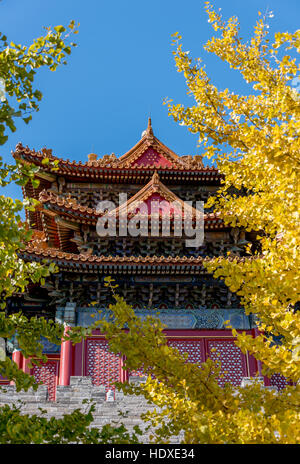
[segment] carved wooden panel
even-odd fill
[[[91,377],[93,385],[104,385],[108,391],[108,389],[114,389],[113,382],[120,381],[121,379],[121,358],[115,354],[109,351],[108,342],[103,339],[88,339],[86,345],[87,349],[86,358],[86,375]]]
[[[203,345],[203,342],[199,340],[188,340],[184,339],[176,340],[172,339],[167,342],[169,346],[175,348],[182,354],[187,353],[188,355],[187,362],[194,363],[201,363],[204,361],[205,357]],[[138,369],[140,370],[130,372],[130,375],[135,375],[142,376],[146,374],[142,369]]]
[[[219,381],[219,385],[223,386],[227,382],[237,386],[240,386],[243,377],[247,376],[246,359],[239,348],[235,345],[234,341],[224,340],[209,340],[208,343],[208,349],[209,351],[208,356],[214,361],[221,361],[221,369]]]
[[[37,382],[41,382],[48,387],[48,397],[50,401],[55,401],[56,393],[56,388],[58,375],[58,371],[59,361],[57,360],[53,361],[49,360],[45,363],[41,363],[41,366],[34,366],[32,370],[32,374],[35,378]]]
[[[203,345],[200,340],[169,340],[168,345],[173,347],[177,349],[181,354],[187,353],[188,355],[187,362],[194,363],[199,363],[203,362],[205,358],[204,354]]]
[[[278,388],[278,390],[280,390],[284,388],[291,383],[283,376],[279,374],[275,374],[271,377],[270,381],[270,385]]]

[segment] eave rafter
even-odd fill
[[[20,252],[20,256],[26,261],[42,261],[44,260],[54,262],[61,269],[72,270],[72,271],[80,269],[86,272],[97,273],[130,273],[149,274],[153,273],[158,274],[208,274],[203,264],[210,261],[212,258],[178,256],[174,257],[168,256],[126,256],[122,257],[114,256],[98,256],[85,253],[77,254],[63,251],[52,248],[44,248],[32,244],[28,244],[27,248]],[[252,258],[230,256],[228,260],[234,260],[238,259],[242,263]]]
[[[149,256],[144,257],[140,256],[136,257],[132,256],[128,257],[104,256],[100,256],[84,254],[77,254],[65,252],[52,248],[43,249],[32,244],[29,244],[26,250],[22,251],[21,255],[24,260],[33,261],[41,261],[45,260],[53,262],[61,269],[67,269],[71,270],[80,269],[89,272],[118,273],[121,271],[125,273],[151,273],[162,274],[171,272],[174,273],[206,273],[203,264],[203,258],[183,257]]]

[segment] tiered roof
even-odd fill
[[[103,212],[99,212],[94,208],[79,204],[76,199],[69,197],[63,197],[51,191],[43,190],[39,196],[41,204],[39,211],[50,216],[57,214],[62,217],[75,223],[79,223],[91,225],[96,225],[99,217],[103,216]],[[139,208],[140,204],[144,202],[150,206],[149,203],[156,200],[160,202],[166,202],[171,203],[176,202],[182,206],[182,210],[178,210],[178,214],[182,212],[184,207],[184,202],[160,182],[158,186],[154,185],[153,178],[150,182],[125,203],[109,213],[118,217],[123,213],[127,211],[127,216],[129,217],[135,214]],[[224,223],[217,212],[203,214],[206,228],[224,228]],[[198,213],[194,208],[187,205],[187,209],[191,211],[191,217],[195,218]],[[164,213],[160,210],[160,219]],[[172,208],[170,212],[172,215]]]
[[[147,206],[154,200],[177,204],[183,207],[185,203],[175,195],[160,179],[172,183],[172,178],[176,183],[188,180],[219,183],[221,176],[216,168],[204,167],[201,156],[179,156],[163,144],[154,136],[150,118],[141,139],[133,148],[119,158],[114,155],[106,155],[99,160],[95,154],[90,154],[87,163],[64,160],[53,156],[51,150],[44,149],[38,152],[18,144],[14,153],[15,158],[25,163],[33,163],[41,168],[37,174],[41,185],[36,189],[28,182],[23,195],[39,199],[40,204],[35,213],[28,214],[31,226],[35,231],[32,241],[24,253],[24,258],[35,260],[50,259],[58,263],[60,268],[82,268],[90,270],[124,270],[132,272],[136,269],[144,269],[148,272],[163,272],[164,266],[175,268],[173,272],[183,272],[187,269],[200,271],[202,267],[202,258],[140,257],[110,257],[79,253],[78,245],[82,242],[75,233],[80,231],[80,224],[96,226],[98,219],[102,214],[95,209],[81,204],[70,196],[63,196],[61,186],[67,182],[94,183],[135,183],[145,185],[125,203],[112,212],[118,217],[125,211],[128,216],[134,215],[143,201]],[[221,229],[226,227],[217,213],[204,214],[205,229]],[[189,206],[189,211],[194,220],[198,211]],[[178,213],[173,206],[172,215]]]
[[[91,225],[96,226],[98,219],[105,213],[99,212],[93,208],[81,205],[74,199],[66,197],[62,197],[53,192],[44,190],[40,194],[39,199],[41,203],[40,209],[41,219],[46,236],[57,248],[62,249],[70,243],[70,231],[79,231],[79,224]],[[177,212],[182,216],[184,212],[184,202],[159,181],[155,173],[150,182],[135,195],[122,205],[109,213],[118,219],[123,214],[129,218],[135,215],[139,209],[141,202],[148,206],[150,201],[156,200],[167,205],[175,203],[183,208]],[[206,230],[217,230],[224,229],[225,225],[218,213],[209,213],[204,215],[204,226]],[[202,214],[189,205],[190,220],[195,220],[197,215]],[[174,218],[177,211],[172,210],[172,205],[170,210],[171,222]],[[160,211],[159,220],[163,218],[164,211]],[[71,239],[73,250],[75,250],[74,240]]]

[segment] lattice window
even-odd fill
[[[182,354],[187,353],[188,357],[187,362],[194,363],[199,363],[203,362],[204,358],[202,348],[199,341],[193,340],[168,340],[168,345],[177,349]],[[129,375],[142,376],[147,375],[142,368],[135,371],[131,371]]]
[[[279,374],[275,374],[271,377],[270,382],[271,386],[275,386],[280,390],[284,388],[291,383],[283,376]]]
[[[240,350],[233,341],[223,341],[213,340],[208,342],[209,356],[214,361],[219,360],[221,363],[221,375],[224,376],[219,378],[219,385],[223,387],[226,382],[232,383],[234,385],[239,386],[243,377],[246,376],[246,361],[244,356]],[[205,356],[203,346],[199,340],[168,340],[168,345],[178,349],[179,352],[188,354],[187,362],[194,363],[201,363],[205,360]],[[140,376],[145,375],[143,369],[130,373],[130,375],[138,375]]]
[[[129,377],[132,376],[137,376],[142,377],[146,376],[147,378],[147,373],[145,373],[145,372],[142,368],[137,370],[131,371],[129,371]]]
[[[199,363],[203,362],[204,358],[204,357],[201,345],[199,341],[193,340],[169,340],[168,345],[173,347],[177,349],[181,354],[187,353],[188,355],[187,362],[194,363]]]
[[[113,382],[120,381],[121,365],[121,358],[115,354],[109,351],[107,340],[98,339],[100,340],[87,340],[87,376],[91,376],[93,385],[104,385],[107,391],[109,389],[114,389]]]
[[[43,363],[39,366],[33,366],[33,375],[35,378],[37,383],[41,382],[48,387],[48,397],[50,401],[55,401],[56,393],[57,374],[58,368],[58,362],[52,361],[48,361],[47,363]]]
[[[208,342],[209,350],[209,356],[213,361],[217,361],[217,360],[221,362],[221,370],[220,374],[224,377],[220,377],[218,382],[221,387],[227,382],[232,384],[236,386],[240,386],[242,378],[246,375],[245,364],[245,358],[240,350],[233,341],[220,341],[214,340]]]

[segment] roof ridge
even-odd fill
[[[101,168],[124,169],[140,170],[149,169],[155,169],[181,171],[188,170],[197,171],[214,172],[218,173],[219,171],[215,166],[204,166],[200,155],[184,155],[180,156],[167,147],[153,135],[153,142],[149,143],[149,137],[145,135],[136,145],[126,153],[118,157],[113,153],[109,155],[105,154],[96,160],[83,162],[74,160],[66,159],[53,155],[52,149],[43,148],[38,151],[29,148],[28,146],[24,147],[20,141],[17,145],[15,149],[12,153],[15,159],[20,159],[23,155],[31,160],[29,162],[34,162],[34,157],[42,166],[42,161],[46,158],[59,162],[60,167],[89,168]],[[171,167],[161,166],[157,166],[153,164],[138,165],[134,164],[130,166],[128,163],[124,163],[132,152],[144,144],[145,150],[137,153],[137,157],[141,156],[147,148],[152,147],[159,152],[163,152],[167,157],[171,157],[174,165]],[[42,169],[49,170],[46,164]]]
[[[146,263],[148,262],[153,263],[157,262],[158,263],[164,262],[171,263],[178,263],[182,261],[186,263],[190,262],[197,263],[201,263],[206,259],[200,256],[196,257],[189,257],[185,256],[181,257],[177,256],[175,257],[162,255],[160,256],[153,255],[155,256],[148,255],[146,256],[126,256],[120,257],[116,256],[92,255],[87,255],[82,253],[78,254],[62,251],[56,248],[42,248],[39,246],[34,245],[34,243],[29,243],[24,250],[21,251],[24,253],[28,253],[32,254],[41,255],[44,257],[56,257],[70,261],[72,260],[88,262],[127,262]]]

